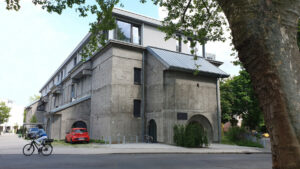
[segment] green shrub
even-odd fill
[[[247,139],[247,133],[246,129],[238,127],[231,127],[225,134],[222,139],[222,143],[225,144],[233,144],[241,146],[256,147],[263,148],[263,146],[259,143],[257,141],[255,142],[252,141]]]
[[[175,144],[178,146],[184,146],[184,140],[185,130],[185,126],[183,125],[175,125],[173,129],[174,129],[174,136],[173,136]]]
[[[235,142],[242,141],[240,140],[244,140],[246,139],[245,135],[246,137],[246,130],[243,128],[238,127],[234,126],[236,127],[231,127],[226,134],[227,137],[230,141]]]
[[[175,125],[174,128],[174,141],[177,146],[190,147],[201,147],[208,146],[208,140],[207,135],[205,131],[201,125],[197,123],[191,123],[185,126],[183,125]]]

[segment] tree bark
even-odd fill
[[[297,45],[297,26],[300,13],[300,0],[217,0],[222,8],[228,20],[232,33],[233,39],[233,43],[238,52],[238,56],[243,65],[251,77],[255,92],[258,97],[261,107],[264,113],[266,124],[271,137],[273,169],[300,169],[300,56],[299,49]]]

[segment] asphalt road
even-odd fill
[[[120,154],[98,155],[68,155],[56,154],[46,157],[37,154],[27,157],[20,154],[11,155],[1,154],[0,157],[0,169],[155,169],[227,169],[271,169],[271,154]]]

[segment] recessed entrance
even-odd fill
[[[188,123],[189,124],[196,123],[200,125],[207,134],[208,141],[211,142],[213,141],[213,130],[211,124],[207,118],[205,116],[201,115],[195,115],[191,117]]]
[[[153,139],[153,142],[157,142],[157,126],[155,120],[154,121],[153,119],[149,121],[149,137],[150,135]]]
[[[87,128],[87,126],[85,122],[81,121],[75,121],[77,122],[73,123],[72,128]]]

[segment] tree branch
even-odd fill
[[[184,18],[188,8],[189,8],[190,5],[192,0],[189,0],[189,1],[183,13],[182,18],[182,23],[185,23],[185,19]]]

